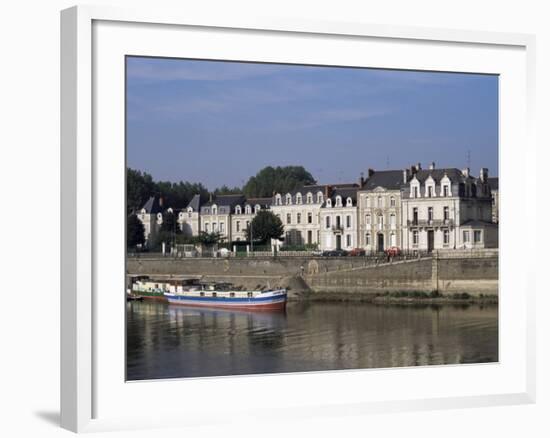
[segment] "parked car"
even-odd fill
[[[385,251],[388,256],[393,257],[397,256],[401,254],[401,249],[395,246],[393,246],[388,248]]]
[[[342,249],[336,249],[334,250],[330,250],[324,251],[322,255],[325,256],[332,257],[336,257],[347,256],[348,254],[348,252]]]
[[[351,250],[348,255],[351,256],[364,256],[366,255],[366,251],[364,249],[360,248],[355,248]]]

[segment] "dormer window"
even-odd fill
[[[323,202],[323,196],[322,192],[318,192],[317,195],[317,202],[318,204],[322,204]]]
[[[313,195],[311,193],[307,193],[306,198],[306,203],[308,204],[312,204],[313,202]]]
[[[331,199],[329,199],[331,198],[327,199],[326,204],[327,207],[331,207],[332,205]]]
[[[276,195],[275,204],[279,206],[283,204],[282,203],[281,195],[279,194]]]
[[[449,185],[447,184],[445,184],[442,186],[443,190],[443,195],[444,197],[448,197],[450,194]]]
[[[396,205],[395,197],[391,196],[393,197],[390,197],[390,207],[395,207]]]
[[[352,205],[352,201],[351,197],[348,197],[346,201],[346,206],[348,207],[352,207],[353,203]]]
[[[251,214],[251,207],[250,205],[246,205],[245,208],[245,214]]]
[[[301,193],[298,193],[296,196],[296,204],[302,204],[302,197]]]
[[[259,212],[261,208],[260,205],[256,204],[258,205],[255,205],[254,210],[255,213],[258,213]]]
[[[425,184],[425,196],[430,198],[436,196],[435,191],[435,182],[431,176],[429,176],[426,181]]]
[[[212,209],[212,215],[217,215],[217,206],[213,206]]]
[[[342,200],[341,196],[337,196],[336,199],[336,204],[335,202],[336,207],[341,207],[342,205]]]
[[[418,180],[414,179],[413,179],[410,184],[410,197],[413,198],[418,198],[419,196],[419,184]]]
[[[241,214],[242,212],[241,206],[239,205],[238,204],[235,208],[235,214]]]
[[[285,201],[286,205],[291,205],[292,203],[292,198],[290,194],[287,194],[285,198]]]

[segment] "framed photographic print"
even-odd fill
[[[530,402],[534,400],[533,291],[525,249],[534,247],[534,236],[517,232],[533,213],[524,207],[534,199],[532,157],[533,37],[520,35],[284,20],[226,22],[219,18],[75,6],[62,12],[62,426],[76,431],[192,424],[266,418],[268,410],[297,417]]]

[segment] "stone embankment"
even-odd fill
[[[478,251],[440,251],[424,257],[403,259],[388,262],[384,257],[318,257],[206,258],[130,257],[127,263],[127,273],[148,275],[152,277],[165,278],[184,276],[195,276],[210,280],[230,282],[248,288],[261,286],[276,287],[287,287],[294,298],[326,299],[331,298],[344,299],[348,296],[373,296],[391,293],[430,293],[445,297],[460,294],[472,296],[498,296],[498,250]]]

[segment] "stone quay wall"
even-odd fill
[[[474,296],[485,295],[498,295],[498,251],[472,252],[455,252],[441,252],[418,258],[388,262],[382,257],[310,257],[214,258],[191,258],[149,257],[129,258],[127,264],[127,274],[140,274],[160,278],[166,278],[182,276],[200,276],[209,280],[226,281],[249,288],[260,286],[279,287],[289,287],[292,295],[307,295],[312,298],[333,296],[409,291],[427,292],[438,291],[441,295],[460,293],[467,293]]]

